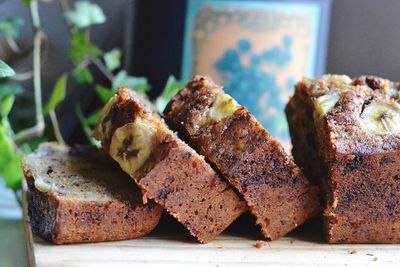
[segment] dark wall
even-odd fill
[[[363,74],[373,74],[396,80],[400,80],[400,54],[399,50],[400,46],[400,0],[334,0],[332,13],[327,70],[331,73],[344,73],[350,76],[355,76]]]
[[[184,23],[186,5],[184,0],[163,1],[157,0],[134,1],[135,12],[133,22],[134,25],[132,37],[132,48],[130,72],[140,76],[147,76],[153,88],[149,94],[152,98],[156,97],[164,85],[169,75],[173,75],[178,78],[180,77],[182,56]]]
[[[399,81],[400,57],[398,50],[400,46],[400,0],[332,0],[331,22],[327,60],[327,73],[342,73],[354,76],[365,74],[373,74]],[[135,17],[135,36],[140,36],[140,39],[133,39],[133,52],[131,69],[134,74],[148,76],[154,88],[151,96],[154,97],[163,86],[165,80],[170,73],[179,77],[180,71],[182,40],[182,23],[184,15],[185,5],[183,0],[166,1],[150,0],[143,1],[135,0],[136,10],[141,10]]]

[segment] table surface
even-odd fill
[[[253,217],[247,213],[236,221],[222,234],[208,244],[200,244],[193,240],[181,224],[165,213],[159,225],[150,235],[138,239],[114,242],[62,245],[54,245],[36,236],[32,235],[28,218],[24,220],[26,233],[30,266],[41,267],[55,266],[76,267],[96,267],[116,265],[121,266],[175,266],[211,266],[249,266],[253,267],[260,266],[278,267],[289,266],[302,267],[319,266],[323,267],[332,266],[397,266],[400,261],[399,245],[351,244],[334,245],[325,243],[320,232],[315,230],[319,220],[314,219],[301,226],[287,236],[278,240],[269,242],[256,240],[263,238],[255,224]],[[23,198],[24,207],[26,207],[26,198]],[[27,217],[26,208],[23,215]],[[256,246],[261,243],[262,248]]]
[[[361,266],[366,267],[371,266],[385,266],[396,267],[400,265],[399,245],[330,245],[314,240],[309,240],[304,231],[292,233],[288,236],[272,242],[265,242],[262,248],[255,248],[256,239],[242,235],[238,235],[238,231],[227,231],[208,244],[199,244],[189,238],[184,232],[168,233],[159,231],[140,239],[112,242],[65,245],[56,246],[34,236],[32,248],[34,252],[34,261],[37,267],[59,266],[72,267],[101,267],[112,266],[116,264],[120,267],[141,266],[145,267],[154,266],[164,266],[185,267],[189,266],[230,267],[234,266],[241,267],[245,266],[258,267],[306,267],[319,266],[323,267],[340,266]]]
[[[181,225],[169,217],[164,216],[161,225],[149,236],[141,239],[80,245],[55,246],[35,236],[33,246],[36,258],[37,266],[57,266],[62,262],[63,266],[109,266],[116,262],[121,266],[153,266],[157,265],[182,266],[217,266],[265,266],[265,262],[270,266],[397,266],[400,261],[399,245],[333,245],[325,244],[310,223],[306,224],[286,237],[276,241],[266,242],[263,249],[255,248],[256,240],[262,238],[257,228],[254,227],[250,216],[242,218],[216,240],[206,245],[196,244],[185,232]],[[0,267],[19,266],[28,266],[28,258],[21,211],[12,193],[0,187]],[[243,228],[250,230],[244,236]]]

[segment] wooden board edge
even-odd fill
[[[28,202],[27,195],[28,193],[27,184],[25,180],[23,180],[22,185],[22,199],[23,221],[24,229],[25,241],[26,245],[29,264],[30,267],[35,267],[37,266],[35,256],[34,254],[33,237],[29,221],[28,210]]]

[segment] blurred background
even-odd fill
[[[35,125],[35,107],[32,70],[35,32],[32,22],[30,0],[0,0],[0,58],[11,66],[18,75],[7,79],[0,79],[0,100],[4,101],[8,95],[12,95],[14,103],[5,121],[10,125],[5,136],[11,149],[16,145],[24,151],[9,155],[14,161],[4,161],[4,166],[15,165],[18,169],[19,159],[23,153],[28,153],[43,141],[64,139],[67,144],[95,142],[90,136],[100,109],[120,85],[127,85],[147,94],[153,101],[166,89],[161,98],[156,101],[160,112],[168,100],[194,74],[210,75],[241,103],[249,108],[270,132],[272,136],[280,140],[289,152],[290,143],[284,111],[284,107],[293,90],[294,83],[303,76],[316,76],[325,73],[347,74],[351,77],[366,74],[372,74],[395,80],[400,80],[397,76],[400,58],[397,48],[400,41],[400,19],[397,13],[400,8],[400,1],[394,0],[375,1],[371,0],[308,0],[262,1],[240,0],[233,1],[185,0],[164,1],[154,0],[83,1],[67,0],[35,0],[40,19],[40,47],[41,87],[45,126],[43,135],[19,142],[14,139],[20,131]],[[19,189],[20,171],[14,173],[14,187]],[[4,175],[0,165],[0,177]]]
[[[169,76],[174,75],[177,79],[181,79],[182,69],[187,1],[182,0],[168,1],[159,1],[155,0],[137,1],[120,0],[116,1],[99,0],[94,2],[102,8],[107,18],[106,23],[92,27],[91,41],[106,52],[117,46],[123,50],[123,66],[131,75],[147,77],[152,89],[148,94],[152,98],[158,96]],[[373,74],[395,80],[400,60],[400,55],[397,51],[400,36],[399,32],[400,20],[397,13],[400,8],[400,2],[395,0],[376,1],[372,0],[334,0],[327,14],[329,23],[328,41],[325,46],[326,52],[318,55],[324,63],[315,72],[316,76],[324,72],[333,73],[342,73],[351,76],[366,74]],[[73,68],[73,64],[68,57],[68,50],[70,46],[70,38],[57,0],[41,1],[40,9],[43,30],[47,36],[46,56],[43,62],[42,78],[43,98],[47,99],[54,84],[59,75]],[[74,105],[79,101],[85,114],[101,103],[96,99],[94,90],[90,90],[92,85],[78,85],[72,79],[68,84],[67,98],[57,109],[61,130],[67,140],[86,141],[77,119]],[[16,40],[19,46],[28,50],[32,43],[32,32],[29,11],[19,0],[1,0],[0,7],[2,17],[21,17],[25,21]],[[2,49],[0,55],[2,59],[9,63],[19,72],[28,71],[31,67],[31,60],[29,56],[18,57],[9,49]],[[28,101],[23,97],[17,100],[18,114],[11,114],[12,119],[18,120],[17,129],[31,121],[33,115]],[[26,98],[31,99],[31,80],[21,82],[27,89]],[[96,69],[92,69],[98,84],[105,80]],[[0,43],[4,46],[4,36],[0,36]],[[292,2],[320,2],[318,1],[288,1]],[[68,1],[72,7],[75,1]],[[323,18],[318,22],[324,24]]]
[[[93,142],[89,134],[96,121],[99,110],[120,85],[128,85],[156,100],[157,106],[161,111],[168,98],[195,73],[209,75],[225,86],[227,91],[250,109],[274,136],[286,145],[290,145],[283,108],[293,89],[293,85],[302,75],[313,76],[325,73],[347,74],[351,77],[367,74],[372,74],[399,81],[400,57],[398,50],[400,39],[400,0],[313,0],[259,1],[243,0],[234,1],[182,0],[104,0],[90,1],[58,0],[0,0],[0,58],[14,69],[17,75],[7,79],[0,79],[0,99],[3,104],[0,133],[0,176],[7,179],[0,179],[0,217],[20,218],[21,214],[12,191],[18,196],[21,177],[19,162],[24,153],[28,153],[43,141],[64,139],[68,144]],[[28,140],[20,139],[18,133],[34,125],[36,120],[32,69],[34,54],[34,37],[39,39],[41,76],[40,75],[45,127],[44,133]],[[0,251],[16,256],[10,259],[10,266],[26,264],[18,253],[23,239],[20,221],[0,220],[0,232],[3,240],[19,239],[21,243],[0,244]],[[40,23],[39,30],[32,25],[32,2],[38,4]],[[14,172],[10,173],[10,166],[16,166]],[[14,190],[5,190],[5,184]],[[11,108],[4,111],[6,104]]]

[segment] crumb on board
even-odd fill
[[[348,252],[351,254],[356,254],[357,252],[357,250],[356,249],[352,249]]]
[[[376,261],[379,259],[376,257],[375,257],[371,260]]]
[[[265,242],[260,240],[257,240],[255,244],[255,246],[257,249],[261,249],[264,248],[265,244]]]
[[[374,254],[370,253],[366,253],[366,255],[370,256],[374,256]]]
[[[290,243],[290,244],[294,244],[292,243],[294,242],[291,238]]]

